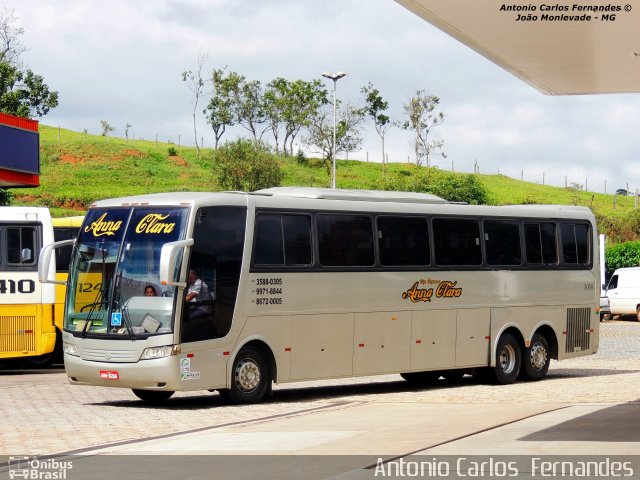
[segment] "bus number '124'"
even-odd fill
[[[35,281],[28,279],[23,279],[16,282],[15,280],[6,280],[2,279],[4,280],[0,280],[0,294],[7,294],[5,293],[13,294],[17,293],[26,294],[34,293],[36,288]]]

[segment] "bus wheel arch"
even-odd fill
[[[495,383],[505,385],[515,382],[519,376],[522,362],[522,353],[524,345],[524,341],[520,331],[514,328],[510,328],[501,333],[496,345],[495,354],[495,365],[491,370],[492,376]]]
[[[270,394],[272,382],[275,377],[275,359],[271,350],[263,341],[255,340],[242,346],[234,358],[231,368],[229,389],[219,389],[220,395],[227,401],[234,404],[246,404],[257,403]]]

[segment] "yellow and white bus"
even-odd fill
[[[598,296],[599,272],[596,224],[588,208],[557,206],[475,206],[452,204],[428,194],[314,189],[288,187],[245,193],[167,193],[98,201],[89,209],[72,253],[63,337],[66,372],[71,383],[131,388],[139,398],[149,401],[167,400],[175,391],[216,389],[233,403],[259,402],[276,382],[398,373],[411,382],[426,382],[441,376],[451,379],[473,371],[490,374],[497,383],[508,384],[520,378],[538,381],[546,375],[551,357],[558,360],[596,353],[598,346]],[[49,260],[55,247],[47,247],[42,254],[40,281],[50,280]]]
[[[62,359],[62,349],[61,334],[63,326],[64,288],[57,289],[52,285],[41,285],[37,280],[38,256],[43,245],[50,245],[56,240],[76,237],[83,217],[75,217],[64,219],[52,219],[47,208],[39,207],[0,207],[0,361],[12,359],[22,359],[35,366],[46,366],[57,358]],[[56,252],[67,256],[67,269],[70,250],[66,252],[62,249]],[[66,280],[66,273],[60,272],[58,280]],[[48,266],[54,274],[56,265],[52,263]],[[64,268],[64,264],[58,261],[57,266]]]

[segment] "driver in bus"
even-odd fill
[[[190,269],[188,277],[188,286],[186,298],[185,297],[186,302],[195,303],[201,304],[190,306],[189,313],[190,318],[197,318],[211,313],[210,305],[207,304],[211,299],[208,287],[206,283],[200,279],[196,269]]]

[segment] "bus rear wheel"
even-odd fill
[[[525,349],[523,360],[523,375],[526,380],[540,380],[545,377],[548,371],[550,363],[550,352],[549,343],[543,335],[536,333],[533,336],[529,347]]]
[[[223,389],[219,391],[220,395],[227,401],[234,404],[246,404],[257,403],[261,401],[267,392],[271,381],[266,359],[261,350],[252,346],[246,346],[241,349],[234,361],[232,371],[231,385],[229,389]]]
[[[172,391],[148,390],[138,389],[132,389],[132,392],[140,399],[146,402],[154,404],[159,404],[165,402],[176,392]]]
[[[521,364],[521,350],[519,344],[514,336],[508,333],[504,333],[500,338],[497,345],[496,353],[495,366],[492,370],[493,379],[496,383],[504,385],[514,383],[519,375]]]

